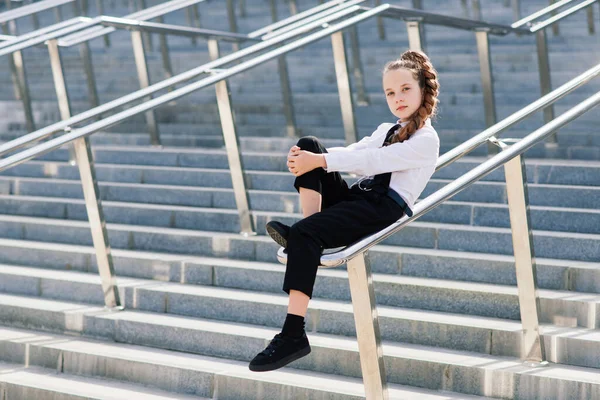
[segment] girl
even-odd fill
[[[269,234],[276,242],[287,250],[288,257],[283,289],[289,296],[288,313],[281,332],[275,336],[268,346],[251,361],[249,367],[253,371],[268,371],[277,369],[310,353],[311,349],[304,328],[304,320],[313,288],[323,249],[345,246],[387,227],[406,214],[411,216],[414,203],[434,172],[439,150],[439,138],[430,121],[436,110],[439,85],[436,72],[427,56],[421,52],[406,51],[398,59],[387,64],[383,72],[383,87],[389,109],[398,119],[396,124],[385,123],[380,125],[373,134],[352,145],[326,149],[315,137],[303,137],[288,152],[288,168],[296,177],[294,185],[300,196],[300,202],[304,218],[290,227],[275,221],[269,222],[266,227]],[[365,176],[349,188],[339,172],[352,173]]]

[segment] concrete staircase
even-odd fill
[[[105,311],[77,169],[69,164],[66,148],[0,173],[0,399],[359,399],[364,397],[346,269],[320,270],[307,322],[313,353],[286,368],[267,374],[250,373],[246,364],[277,333],[285,317],[287,298],[281,290],[285,268],[276,261],[277,245],[265,235],[264,224],[273,218],[290,224],[301,217],[292,177],[285,168],[285,154],[295,140],[285,137],[275,65],[271,62],[231,81],[253,217],[259,235],[247,239],[239,235],[239,223],[213,93],[205,90],[158,111],[165,148],[151,148],[142,117],[91,137],[117,277],[126,311]],[[391,399],[600,399],[600,269],[600,162],[600,116],[596,109],[559,133],[559,147],[537,146],[526,157],[544,339],[550,367],[531,370],[519,361],[521,329],[503,172],[496,171],[370,251]],[[428,51],[440,73],[442,100],[439,119],[435,122],[445,151],[483,129],[482,99],[473,36],[446,29],[427,28]],[[303,132],[323,137],[330,146],[344,143],[329,42],[324,41],[288,56],[299,126]],[[507,37],[492,39],[499,117],[504,117],[540,97],[533,37]],[[379,90],[379,69],[407,46],[405,29],[387,21],[388,41],[378,41],[374,21],[360,28],[363,59],[372,106],[356,108],[361,137],[368,134],[381,122],[391,120]],[[550,38],[552,69],[555,88],[600,61],[598,54],[585,47],[598,48],[597,36],[587,36],[583,14],[561,23],[561,36]],[[100,39],[92,42],[102,102],[137,89],[127,33],[117,33],[106,51]],[[33,49],[25,53],[39,126],[59,120],[45,51]],[[23,134],[23,120],[13,95],[7,70],[0,71],[3,101],[0,136],[3,142]],[[170,42],[175,67],[182,72],[208,60],[204,45],[176,39]],[[422,198],[484,161],[485,148],[436,173]],[[75,50],[64,53],[74,109],[87,108],[85,85]],[[247,0],[248,16],[239,20],[241,32],[269,24],[267,2]],[[201,9],[203,26],[225,29],[225,5],[215,1]],[[509,23],[512,13],[501,0],[484,4],[484,20]],[[596,81],[560,101],[557,114],[600,88]],[[424,2],[427,9],[461,17],[460,1],[438,4]],[[538,115],[505,134],[519,138],[542,124]],[[160,60],[155,52],[150,57],[154,82],[161,78]],[[524,3],[524,16],[547,4],[538,0]],[[167,17],[167,22],[186,23],[182,13]],[[118,1],[114,16],[129,12]]]

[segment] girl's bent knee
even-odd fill
[[[314,136],[307,136],[299,139],[296,145],[302,149],[303,150],[313,152],[321,152],[322,145],[319,140],[319,139]]]

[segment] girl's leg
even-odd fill
[[[281,333],[276,336],[267,347],[252,360],[249,366],[252,371],[267,371],[279,368],[310,353],[310,346],[304,328],[304,321],[312,291],[312,285],[306,282],[314,282],[314,278],[311,265],[307,265],[307,273],[300,273],[296,272],[295,276],[290,275],[290,271],[286,268],[286,277],[284,281],[284,290],[289,294],[288,313]],[[348,186],[338,173],[328,173],[321,167],[296,178],[294,184],[300,195],[300,202],[303,214],[305,219],[314,215],[343,199],[348,194]],[[317,153],[326,153],[325,147],[315,137],[306,137],[299,140],[297,144],[301,149]],[[294,288],[286,289],[290,278],[298,284],[293,284]],[[289,237],[296,236],[290,233],[295,230],[291,226]],[[298,247],[294,246],[293,252],[298,253]],[[290,252],[288,259],[293,256]],[[305,240],[297,237],[296,240]]]
[[[300,198],[300,203],[303,217],[306,218],[321,211],[324,197],[321,192],[325,193],[326,206],[338,201],[347,191],[347,186],[339,174],[328,174],[321,167],[317,170],[311,171],[312,175],[297,178],[295,182],[295,186],[298,190]],[[290,290],[289,295],[288,314],[291,314],[305,317],[307,310],[310,297],[304,293],[298,290]],[[309,151],[322,154],[327,152],[324,146],[315,137],[306,137],[299,140],[297,145],[303,150]]]
[[[300,187],[299,190],[301,207],[304,219],[316,213],[321,211],[321,207],[322,197],[320,193],[311,189]],[[305,317],[310,299],[309,296],[298,290],[290,290],[288,308],[288,314],[291,314]]]
[[[322,195],[318,192],[314,190],[302,187],[300,187],[299,190],[300,200],[300,204],[304,218],[314,214],[321,211]]]

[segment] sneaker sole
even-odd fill
[[[249,367],[250,370],[256,372],[265,372],[275,370],[280,368],[311,353],[311,350],[310,346],[305,347],[305,348],[282,359],[277,362],[271,364],[259,365],[255,366],[251,365]]]
[[[266,229],[267,232],[272,239],[283,248],[287,248],[287,241],[279,231],[274,228],[270,226],[267,226]]]

